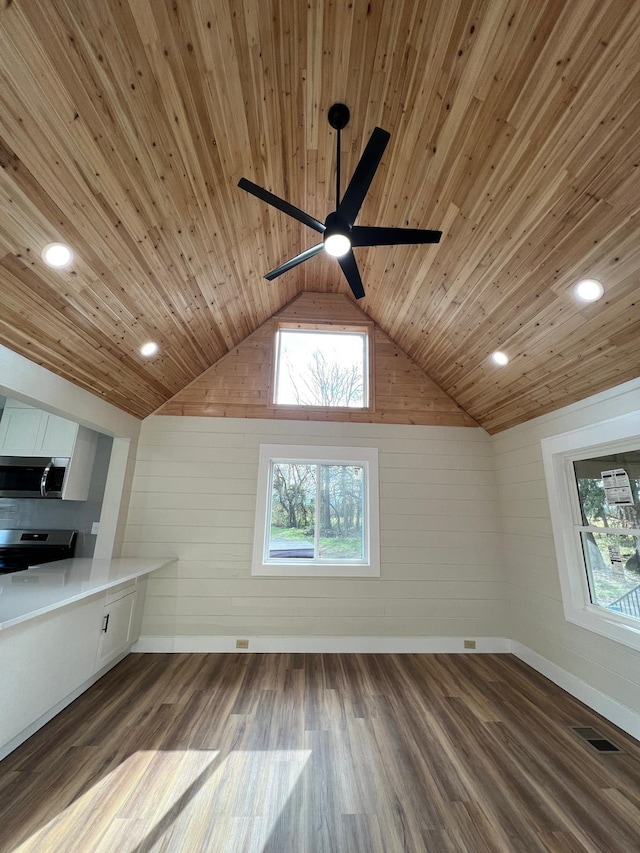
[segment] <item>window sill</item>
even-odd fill
[[[369,577],[380,577],[379,567],[367,564],[310,564],[306,562],[295,562],[291,561],[286,564],[271,563],[252,565],[252,576],[279,577],[339,577],[346,578]]]
[[[272,410],[287,414],[305,413],[319,415],[354,413],[372,413],[376,411],[373,405],[363,406],[348,406],[344,407],[338,406],[325,406],[307,405],[279,404],[274,402],[270,402],[267,407]]]
[[[629,647],[640,652],[640,623],[637,627],[629,623],[622,617],[617,617],[614,613],[608,612],[596,606],[590,604],[580,608],[572,609],[565,613],[566,620],[571,623]]]

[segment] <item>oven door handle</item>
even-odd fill
[[[53,466],[53,459],[51,459],[45,468],[42,475],[41,479],[40,488],[41,495],[44,499],[48,496],[47,483],[50,471]]]

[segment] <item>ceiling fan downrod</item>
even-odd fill
[[[341,103],[335,103],[329,108],[328,115],[329,125],[337,131],[336,152],[336,210],[338,209],[340,202],[341,172],[340,166],[341,164],[341,131],[347,125],[350,118],[350,112],[347,106]]]

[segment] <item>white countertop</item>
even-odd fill
[[[0,576],[0,630],[10,627],[139,577],[174,562],[174,558],[167,559],[151,558],[131,558],[103,559],[75,558],[53,562],[32,567],[27,570]]]

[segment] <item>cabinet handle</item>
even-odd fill
[[[108,629],[108,625],[109,619],[110,614],[108,614],[103,617],[103,622],[102,633],[106,633]]]

